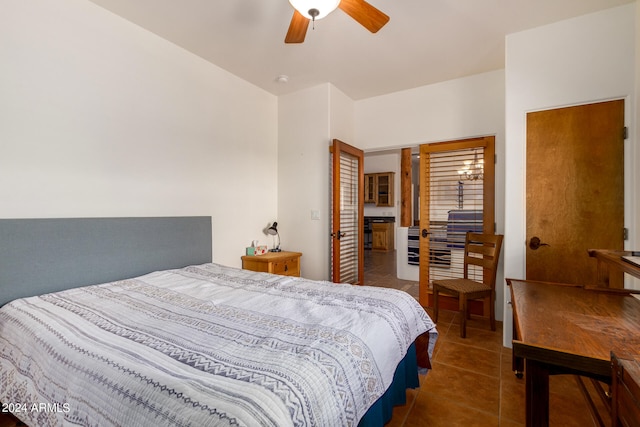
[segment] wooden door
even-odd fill
[[[460,192],[465,169],[474,158],[483,161],[483,169],[482,176],[468,177],[475,178],[474,186],[479,192],[480,208],[482,212],[482,232],[495,233],[495,217],[494,213],[495,197],[495,136],[477,138],[420,145],[420,165],[419,192],[420,196],[419,243],[420,260],[419,265],[419,300],[421,305],[430,306],[430,293],[431,268],[446,269],[446,259],[440,259],[440,250],[451,253],[461,242],[451,242],[451,236],[447,236],[446,211],[466,208]],[[434,228],[444,220],[444,243],[437,241],[441,238],[433,233],[439,232]],[[470,307],[470,311],[476,314],[488,313],[487,301],[482,308]],[[442,218],[432,218],[432,212],[438,212]],[[429,243],[434,240],[434,249]],[[474,155],[481,153],[481,159]],[[462,277],[461,269],[457,276]],[[436,243],[442,248],[435,248]],[[458,274],[451,269],[451,274]],[[444,306],[449,307],[446,301]]]
[[[362,150],[335,139],[330,149],[332,162],[331,209],[331,258],[332,282],[339,283],[363,284],[364,264],[364,179],[363,167],[364,155]]]
[[[623,249],[624,205],[623,159],[624,155],[624,100],[619,100],[536,112],[527,114],[526,185],[526,279],[581,284],[596,284],[596,261],[588,256],[587,249]],[[622,274],[611,276],[610,286],[622,288]]]

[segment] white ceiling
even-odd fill
[[[354,100],[361,99],[488,71],[504,68],[505,35],[527,29],[635,1],[631,0],[370,0],[371,4],[390,16],[390,22],[376,34],[370,33],[339,9],[315,24],[315,30],[309,28],[304,44],[285,44],[284,39],[293,11],[287,0],[90,0],[118,15],[149,30],[275,95],[285,94],[322,83],[330,82]],[[277,83],[277,77],[284,74],[290,78],[287,84]]]

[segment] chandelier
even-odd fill
[[[484,177],[484,159],[478,159],[478,155],[477,150],[474,150],[474,156],[473,160],[465,160],[462,168],[458,170],[458,175],[459,173],[461,179],[472,180],[482,180]]]

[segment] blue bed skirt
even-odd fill
[[[416,349],[416,345],[414,342],[409,348],[406,355],[396,369],[392,383],[385,393],[381,396],[367,412],[360,421],[358,427],[382,427],[391,419],[394,406],[402,405],[406,403],[406,388],[419,388],[419,382]]]

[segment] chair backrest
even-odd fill
[[[503,235],[491,234],[483,234],[467,232],[465,242],[464,265],[464,277],[469,278],[469,265],[475,265],[483,268],[483,283],[490,286],[493,290],[495,286],[497,271],[497,267],[503,239]]]

